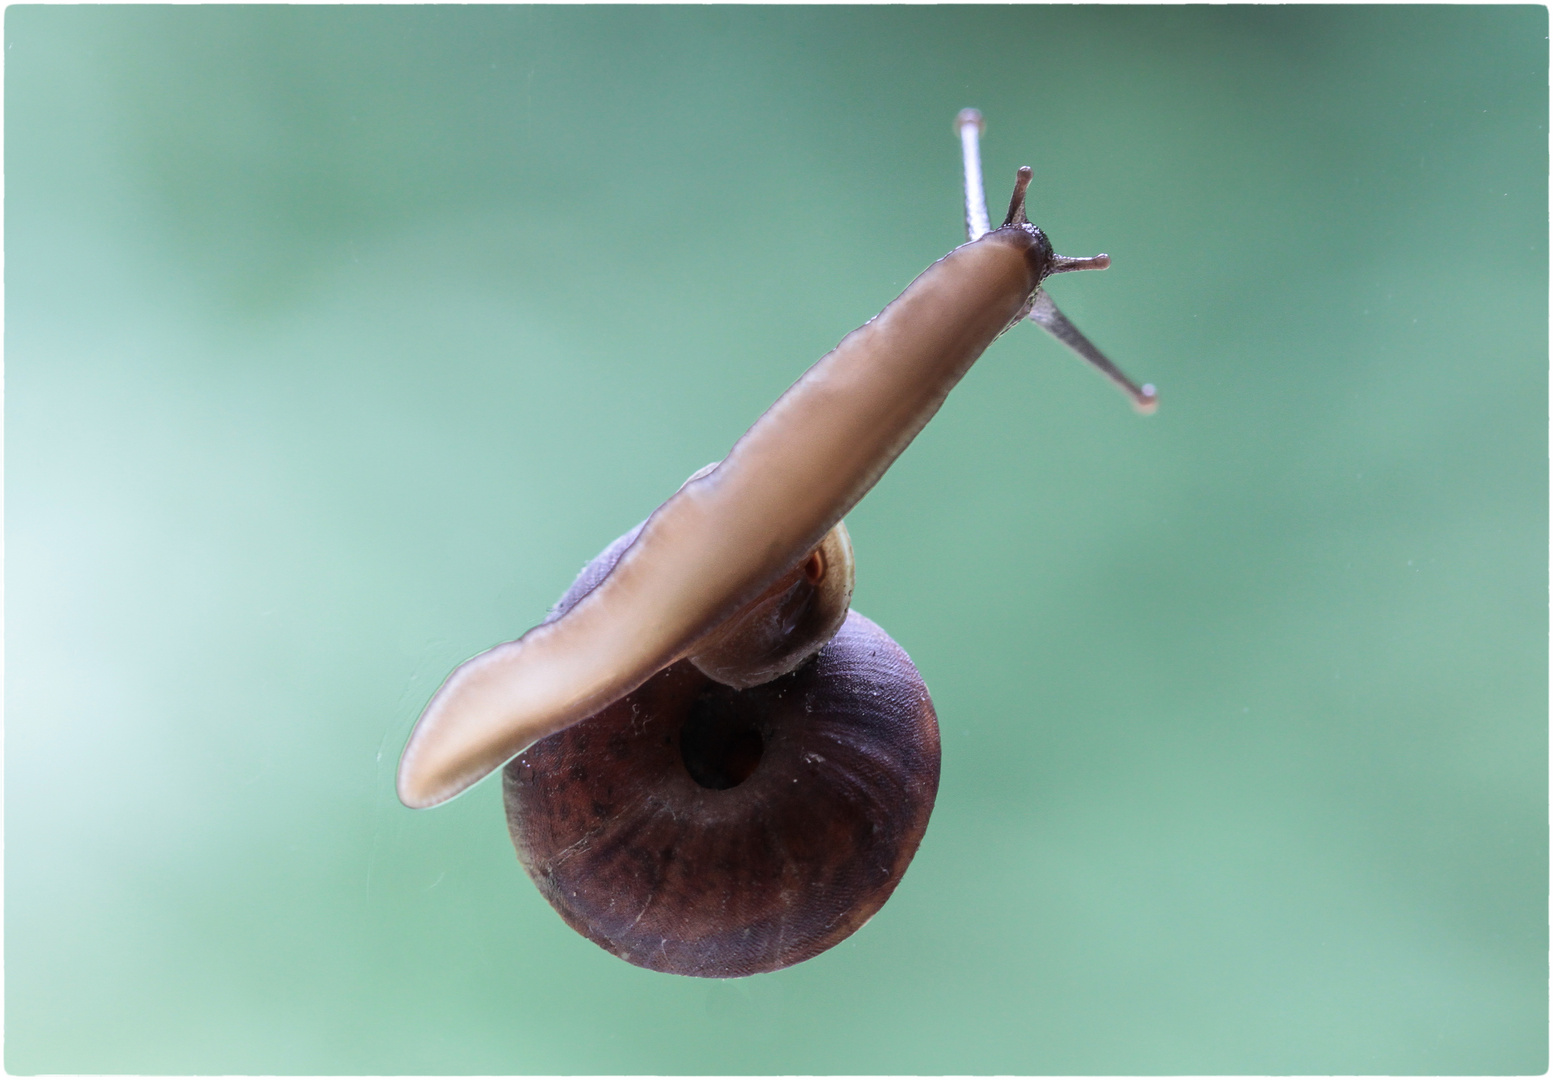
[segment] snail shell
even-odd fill
[[[599,713],[536,743],[504,767],[503,786],[508,826],[520,860],[544,896],[574,929],[616,955],[640,966],[678,974],[727,978],[771,971],[808,959],[851,935],[884,904],[903,875],[926,829],[939,782],[940,748],[936,717],[926,688],[908,656],[877,625],[855,612],[846,612],[843,626],[806,662],[776,679],[740,689],[712,680],[689,659],[675,663]],[[634,529],[589,564],[551,613],[558,618],[600,581],[635,537]]]

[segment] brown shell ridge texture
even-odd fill
[[[877,912],[900,882],[926,831],[941,774],[938,722],[927,688],[908,656],[879,626],[850,608],[856,564],[843,519],[924,426],[991,341],[1021,321],[1033,321],[1107,376],[1145,413],[1158,402],[1152,385],[1136,386],[1060,313],[1042,285],[1051,274],[1109,266],[1109,256],[1061,257],[1024,213],[1031,170],[1019,169],[1006,222],[991,229],[980,182],[980,114],[965,109],[954,124],[964,154],[966,243],[929,267],[893,302],[818,361],[740,438],[724,459],[695,473],[657,511],[590,561],[542,623],[458,666],[427,704],[401,755],[397,784],[401,801],[413,808],[434,807],[500,768],[508,827],[519,859],[544,897],[575,931],[631,964],[674,974],[726,978],[772,971],[813,957],[848,937]]]

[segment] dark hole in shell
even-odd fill
[[[714,790],[725,790],[738,786],[754,772],[762,757],[764,740],[759,722],[739,709],[737,699],[724,688],[713,685],[702,692],[691,705],[689,714],[680,732],[681,757],[687,770],[699,786]]]

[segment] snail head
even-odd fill
[[[1026,308],[1010,325],[1026,318],[1040,326],[1101,371],[1128,395],[1137,411],[1146,414],[1154,412],[1158,403],[1157,393],[1152,384],[1139,385],[1131,380],[1078,330],[1057,308],[1040,283],[1052,275],[1081,270],[1103,270],[1110,266],[1110,256],[1104,253],[1089,257],[1072,257],[1055,254],[1049,240],[1038,227],[1029,222],[1026,210],[1026,196],[1033,172],[1028,165],[1018,169],[1003,229],[1016,228],[1028,233],[1030,245],[1027,256],[1035,270],[1037,285]],[[970,186],[968,169],[967,191]]]

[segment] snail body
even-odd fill
[[[719,465],[692,478],[653,514],[605,580],[556,621],[543,624],[517,640],[489,650],[457,669],[427,706],[402,758],[399,795],[411,807],[431,806],[456,794],[536,740],[592,714],[693,650],[695,644],[807,554],[871,487],[942,404],[949,391],[992,341],[1027,312],[1030,298],[1051,262],[1050,245],[1033,225],[1010,225],[951,252],[918,277],[897,299],[808,370],[747,432]]]
[[[853,580],[852,550],[841,521],[931,418],[957,382],[994,339],[1027,316],[1095,364],[1149,412],[1154,391],[1133,385],[1062,316],[1040,285],[1051,273],[1107,267],[1110,259],[1060,257],[1024,213],[1030,169],[1021,168],[1003,227],[987,229],[976,146],[980,115],[967,110],[956,121],[965,148],[968,240],[920,274],[898,298],[818,361],[758,419],[721,462],[699,471],[645,521],[589,564],[543,624],[457,667],[428,703],[401,756],[397,790],[406,806],[429,807],[452,797],[503,765],[508,820],[521,861],[569,924],[624,959],[661,970],[726,977],[785,966],[815,954],[850,934],[887,899],[921,839],[936,791],[939,763],[936,718],[922,680],[906,656],[877,626],[848,610]]]

